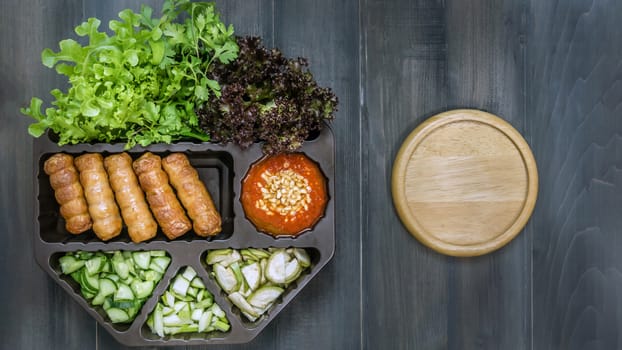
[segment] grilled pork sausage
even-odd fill
[[[170,182],[175,189],[178,197],[185,208],[193,223],[193,228],[196,234],[204,237],[218,234],[221,230],[221,218],[215,207],[211,197],[204,184],[199,178],[197,171],[191,165],[186,155],[182,153],[173,153],[162,159],[162,166],[168,175]]]
[[[82,186],[79,181],[79,175],[73,163],[73,156],[63,153],[58,153],[53,155],[44,162],[44,171],[49,177],[50,183],[52,188],[55,192],[55,198],[60,206],[60,213],[65,221],[65,227],[67,231],[73,234],[79,234],[89,230],[92,226],[91,216],[89,216],[87,204]]]
[[[164,234],[171,240],[181,236],[190,230],[192,224],[185,214],[184,210],[177,199],[173,190],[169,184],[169,180],[167,175],[162,169],[160,157],[149,152],[147,152],[133,162],[133,167],[135,172],[138,177],[141,188],[145,192],[147,200],[154,215]]]
[[[122,229],[123,223],[109,183],[108,177],[103,164],[103,156],[98,153],[88,153],[75,158],[74,163],[80,174],[80,181],[83,187],[90,215],[93,221],[93,230],[100,239],[106,241],[119,235]]]
[[[132,159],[126,152],[107,156],[104,160],[104,166],[108,174],[110,184],[114,192],[116,200],[120,208],[123,219],[127,227],[128,233],[132,241],[136,243],[148,240],[156,236],[158,226],[150,211],[143,192],[141,189],[136,176],[132,167]]]

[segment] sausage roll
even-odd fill
[[[75,158],[74,163],[80,174],[80,181],[84,189],[86,199],[90,215],[93,221],[93,230],[100,239],[106,241],[119,235],[122,229],[123,223],[109,183],[108,177],[103,164],[103,155],[96,153],[88,153]]]
[[[168,181],[169,181],[167,174],[162,170],[160,157],[149,152],[147,152],[133,162],[133,167],[135,172],[138,177],[140,185],[146,195],[147,200],[154,215],[164,234],[171,240],[181,236],[190,230],[191,224]]]
[[[151,213],[132,167],[132,158],[126,153],[121,153],[108,156],[104,159],[104,165],[109,177],[110,184],[115,195],[116,200],[120,208],[123,219],[127,227],[128,233],[132,241],[136,243],[148,240],[156,236],[158,227]]]
[[[65,227],[67,231],[73,234],[79,234],[90,229],[92,224],[82,186],[79,181],[79,175],[73,163],[73,158],[70,154],[58,153],[53,155],[44,162],[44,171],[49,177],[50,183],[52,188],[55,192],[55,198],[60,206],[60,213],[65,221]]]
[[[206,237],[207,236],[215,235],[221,231],[221,218],[215,207],[211,197],[202,181],[200,180],[197,172],[191,165],[185,154],[181,153],[174,153],[169,155],[162,160],[162,166],[168,175],[170,182],[175,189],[178,197],[185,208],[189,216],[193,222],[193,229],[197,235]]]

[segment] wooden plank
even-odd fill
[[[370,151],[364,156],[366,173],[363,202],[367,216],[363,238],[364,304],[376,306],[364,309],[364,348],[527,348],[530,325],[530,281],[529,256],[530,232],[525,232],[500,251],[474,259],[457,259],[444,257],[420,245],[405,230],[394,212],[390,194],[390,178],[393,159],[402,141],[412,129],[426,118],[440,111],[453,108],[478,108],[500,115],[523,132],[524,108],[523,85],[524,49],[520,41],[524,25],[520,20],[525,9],[521,1],[481,1],[471,2],[449,1],[395,1],[388,3],[377,1],[365,1],[362,26],[368,29],[363,44],[366,74],[363,78],[365,112],[363,138],[370,141]]]
[[[2,122],[0,129],[0,163],[3,169],[0,173],[0,233],[3,242],[0,246],[0,273],[3,277],[0,289],[0,297],[3,301],[0,311],[4,316],[0,322],[0,337],[4,349],[85,349],[95,347],[95,321],[38,267],[33,256],[34,225],[33,220],[33,207],[35,203],[33,192],[33,172],[31,159],[33,139],[26,133],[27,125],[33,122],[19,113],[19,108],[27,106],[32,96],[37,96],[50,101],[49,91],[54,87],[62,85],[63,79],[52,70],[45,68],[40,62],[40,53],[44,47],[57,47],[58,38],[72,32],[73,22],[81,16],[82,9],[80,1],[54,1],[25,0],[18,2],[1,2],[0,7],[0,64],[3,83],[0,92],[0,118]]]
[[[224,23],[234,25],[236,35],[258,35],[263,37],[272,45],[272,12],[273,8],[271,0],[235,1],[226,1],[220,0],[214,2],[219,13]],[[162,1],[154,0],[142,0],[138,2],[133,0],[115,0],[106,2],[91,0],[83,0],[84,4],[84,19],[91,17],[96,17],[102,19],[102,28],[107,28],[108,21],[112,19],[118,19],[118,12],[124,9],[129,8],[135,11],[139,11],[141,3],[154,8],[153,17],[159,17],[162,3]]]
[[[360,219],[360,182],[361,174],[359,134],[360,130],[359,112],[358,1],[322,1],[275,1],[274,18],[274,44],[289,57],[301,56],[308,58],[311,71],[321,86],[331,87],[339,98],[339,110],[332,125],[336,143],[335,195],[336,251],[333,259],[301,292],[296,298],[277,318],[269,327],[274,333],[269,347],[281,349],[360,349],[360,262],[359,257],[361,232]],[[262,340],[272,334],[260,334]]]
[[[364,1],[362,9],[361,27],[366,29],[362,42],[363,74],[361,81],[363,88],[363,140],[371,146],[364,152],[363,211],[368,214],[363,218],[363,304],[373,306],[365,308],[363,315],[363,344],[366,349],[388,348],[397,349],[442,349],[448,346],[447,332],[448,282],[447,259],[422,246],[405,231],[395,213],[390,194],[391,166],[399,145],[413,128],[427,117],[444,109],[447,103],[445,87],[447,66],[445,10],[442,3],[435,1],[396,1],[389,3],[378,1]]]
[[[533,260],[534,272],[533,287],[534,349],[621,349],[622,345],[619,331],[622,327],[622,241],[620,237],[622,198],[620,194],[622,183],[622,125],[620,117],[622,96],[622,44],[622,35],[618,29],[622,14],[622,4],[618,1],[586,1],[574,0],[550,2],[531,1],[533,17],[528,46],[529,58],[527,79],[529,127],[532,135],[536,158],[540,165],[541,197],[533,218]]]
[[[525,3],[521,1],[479,1],[469,3],[451,0],[448,4],[447,30],[448,52],[448,107],[461,106],[487,110],[505,119],[529,139],[525,125],[525,105],[524,86],[525,52],[524,39],[526,24],[523,20],[526,13]],[[507,246],[489,255],[471,260],[451,260],[449,289],[448,330],[450,348],[472,349],[481,348],[514,349],[525,349],[530,346],[531,322],[531,258],[530,251],[532,234],[528,225],[525,230]]]

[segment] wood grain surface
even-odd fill
[[[336,256],[256,339],[247,344],[218,347],[232,349],[622,349],[622,240],[619,232],[622,225],[622,118],[622,44],[622,2],[615,0],[394,0],[296,1],[272,0],[217,0],[217,6],[226,22],[233,23],[238,34],[262,35],[266,44],[279,47],[289,56],[308,56],[312,72],[321,84],[332,87],[340,99],[339,112],[332,126],[337,144],[335,190]],[[18,112],[35,95],[50,101],[49,90],[65,85],[63,78],[40,63],[42,48],[57,48],[58,40],[74,36],[73,28],[88,17],[98,17],[105,23],[126,7],[137,9],[144,2],[158,9],[162,1],[109,0],[9,0],[0,2],[0,121],[0,238],[0,315],[0,349],[118,349],[123,348],[37,266],[33,257],[33,178],[32,139],[25,130],[31,121]],[[409,235],[393,208],[390,188],[391,168],[400,144],[419,123],[436,113],[455,108],[477,108],[501,116],[524,135],[539,165],[540,191],[532,219],[521,233],[504,248],[478,258],[454,258],[436,253]]]
[[[622,307],[622,171],[622,80],[622,37],[619,25],[622,15],[622,2],[596,0],[592,1],[532,2],[532,15],[528,46],[529,58],[527,79],[529,116],[528,123],[536,158],[546,176],[542,177],[540,201],[533,217],[533,336],[533,343],[540,348],[581,349],[622,349]]]
[[[525,47],[519,42],[525,26],[521,20],[526,7],[519,1],[481,1],[437,1],[367,2],[363,24],[367,31],[364,49],[366,55],[364,88],[365,98],[363,138],[372,143],[363,165],[369,178],[364,178],[364,212],[368,213],[364,223],[363,250],[363,304],[375,306],[363,315],[365,321],[364,344],[369,349],[381,349],[388,339],[398,339],[395,349],[524,349],[530,346],[531,317],[530,302],[531,298],[530,229],[522,233],[506,247],[489,255],[471,259],[450,258],[434,252],[411,238],[398,219],[390,200],[390,169],[399,146],[411,130],[425,119],[442,111],[455,108],[473,108],[486,110],[502,117],[524,133],[524,83]],[[373,329],[381,329],[382,338]]]
[[[529,219],[534,208],[538,189],[537,167],[529,146],[519,132],[501,118],[489,113],[472,109],[454,109],[430,117],[411,132],[401,145],[393,163],[391,185],[394,206],[402,222],[409,232],[422,243],[440,253],[452,256],[469,257],[482,255],[501,248],[520,233]]]

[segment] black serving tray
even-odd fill
[[[173,152],[184,152],[207,187],[222,218],[222,233],[208,239],[198,236],[191,231],[173,241],[168,240],[161,231],[152,241],[133,243],[125,230],[117,237],[107,242],[101,242],[92,231],[75,236],[67,232],[47,176],[43,171],[43,162],[54,153],[63,152],[76,156],[88,152],[97,152],[103,155],[124,152],[124,144],[81,144],[60,147],[46,135],[34,141],[34,189],[37,200],[34,212],[34,250],[36,261],[56,282],[104,328],[123,345],[134,346],[197,345],[244,343],[250,341],[262,331],[327,263],[333,256],[335,248],[334,201],[334,137],[329,127],[325,127],[314,139],[306,141],[300,151],[317,162],[326,177],[330,199],[324,216],[312,229],[296,237],[282,237],[276,238],[258,231],[245,216],[240,201],[240,191],[242,179],[252,164],[262,158],[261,144],[257,143],[244,150],[230,144],[182,142],[171,144],[157,144],[146,147],[135,147],[127,151],[134,159],[147,151],[163,156]],[[128,250],[165,250],[172,260],[164,276],[133,322],[125,325],[113,324],[106,319],[102,309],[92,306],[79,294],[79,285],[68,276],[61,274],[58,259],[65,251],[87,251]],[[250,247],[257,248],[282,247],[298,247],[307,249],[312,259],[311,268],[289,287],[277,303],[255,322],[248,321],[230,301],[210,275],[204,258],[208,250],[227,248],[241,249]],[[152,333],[146,325],[146,320],[163,292],[167,289],[172,278],[185,266],[192,266],[226,314],[231,326],[229,332],[194,333],[169,336],[162,338]]]

